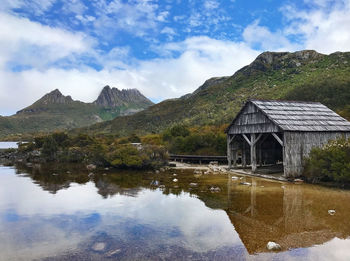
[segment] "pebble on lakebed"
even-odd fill
[[[333,215],[337,212],[334,210],[328,210],[328,214],[331,215]]]

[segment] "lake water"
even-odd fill
[[[0,260],[350,260],[350,221],[350,192],[303,184],[299,185],[269,181],[257,178],[233,179],[226,175],[203,175],[195,174],[191,171],[174,171],[156,174],[144,172],[101,172],[88,176],[88,172],[78,165],[51,166],[35,165],[31,167],[20,166],[12,167],[0,167]],[[283,251],[276,253],[267,252],[266,245],[268,241],[275,241],[281,245]],[[327,214],[330,209],[337,210],[334,215]],[[240,182],[250,182],[251,186],[241,185]]]
[[[18,148],[17,142],[0,142],[0,149],[16,148]]]

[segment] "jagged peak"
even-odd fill
[[[148,105],[152,105],[153,103],[144,96],[140,91],[135,88],[129,89],[123,89],[119,90],[118,88],[114,87],[111,88],[108,84],[102,90],[99,95],[97,99],[94,102],[94,104],[104,107],[117,107],[125,105],[132,103],[136,103]]]
[[[64,95],[58,90],[60,89],[55,88],[57,89],[55,89],[49,93],[47,94],[55,94]]]
[[[58,90],[60,89],[56,89],[45,95],[40,99],[36,102],[45,103],[43,104],[54,103],[63,104],[68,103],[73,101],[74,100],[70,97],[72,96],[65,96]]]

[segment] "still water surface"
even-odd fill
[[[254,178],[233,179],[225,175],[199,175],[189,171],[174,171],[156,174],[144,172],[115,172],[105,171],[88,176],[88,172],[82,167],[77,165],[53,166],[36,165],[32,166],[0,167],[0,260],[350,260],[350,204],[350,192],[314,186],[275,182]],[[266,250],[267,241],[275,241],[283,247],[280,253],[271,253]],[[328,209],[335,209],[336,213],[332,216],[328,214]],[[240,185],[243,181],[252,183],[252,186]],[[218,187],[221,191],[210,192],[212,187]]]
[[[18,148],[17,142],[0,142],[0,149],[16,148]]]

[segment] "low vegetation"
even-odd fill
[[[154,169],[163,166],[167,163],[168,157],[167,151],[165,147],[161,145],[142,144],[132,142],[140,141],[140,138],[135,135],[131,135],[128,139],[108,136],[93,137],[85,134],[81,134],[76,136],[70,136],[63,132],[57,132],[50,135],[42,136],[35,138],[30,142],[19,145],[19,153],[26,156],[25,160],[30,161],[50,162],[51,161],[59,162],[92,164],[103,167],[132,168],[147,168]]]
[[[341,138],[331,141],[322,148],[313,148],[309,156],[306,160],[304,175],[310,182],[331,181],[344,184],[350,184],[350,139]]]
[[[179,125],[175,125],[162,133],[162,138],[164,143],[171,153],[176,154],[208,155],[226,155],[226,134],[224,133],[225,125],[219,127],[213,126],[206,126],[194,128],[188,128],[184,126]]]

